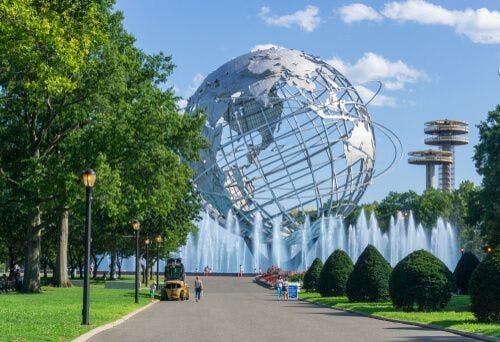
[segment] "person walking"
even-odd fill
[[[150,287],[150,302],[153,302],[154,301],[156,285],[155,282],[153,282]]]
[[[240,263],[239,268],[239,272],[238,276],[241,277],[243,276],[243,267]]]
[[[287,278],[285,278],[283,282],[283,296],[284,300],[288,300],[288,286],[289,286]]]
[[[196,276],[195,285],[195,301],[197,302],[201,300],[201,294],[203,290],[203,284],[202,280],[199,279],[199,276]]]
[[[281,277],[279,277],[276,283],[277,297],[278,300],[281,300],[283,284]]]

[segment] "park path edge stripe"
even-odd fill
[[[130,318],[143,311],[160,301],[156,300],[122,317],[114,321],[101,326],[99,326],[75,338],[72,342],[84,342],[96,335],[104,331],[108,330],[117,326],[124,322]]]
[[[468,332],[460,330],[430,324],[426,324],[417,322],[401,320],[379,316],[374,315],[359,311],[331,306],[326,304],[315,302],[309,301],[305,299],[298,299],[301,301],[309,303],[334,310],[342,311],[367,317],[380,320],[410,325],[437,330],[445,331],[451,333],[462,336],[472,338],[479,340],[491,342],[500,342],[500,339],[493,336],[484,335],[484,334]]]

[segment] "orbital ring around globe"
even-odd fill
[[[247,241],[252,239],[252,225],[259,215],[269,236],[273,222],[279,222],[290,239],[306,215],[329,216],[347,216],[354,208],[373,179],[388,171],[401,158],[402,150],[400,139],[389,129],[373,122],[363,100],[347,78],[326,62],[300,51],[283,48],[272,48],[267,50],[254,51],[231,60],[209,75],[188,101],[187,112],[203,109],[208,117],[202,132],[211,146],[201,152],[201,161],[192,164],[195,171],[195,184],[203,199],[205,210],[220,222],[224,222],[229,211],[242,225],[241,234]],[[388,139],[394,148],[394,156],[388,167],[375,174],[375,127]]]

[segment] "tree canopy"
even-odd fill
[[[62,1],[12,0],[0,4],[0,176],[3,185],[0,196],[7,219],[1,224],[0,231],[9,230],[9,235],[2,234],[9,260],[25,265],[24,287],[26,291],[39,292],[40,256],[53,259],[54,255],[42,251],[43,245],[53,249],[64,220],[69,224],[69,250],[71,263],[81,265],[84,203],[84,189],[79,180],[80,173],[89,166],[97,172],[93,206],[93,254],[118,253],[128,255],[132,249],[130,221],[137,219],[142,221],[142,236],[159,235],[163,237],[162,249],[165,254],[179,247],[194,228],[193,222],[199,210],[199,200],[191,180],[193,173],[187,162],[197,159],[199,149],[206,145],[200,133],[205,119],[201,113],[186,115],[179,112],[174,93],[164,85],[174,68],[171,57],[161,53],[149,55],[135,46],[135,38],[123,29],[123,15],[113,10],[114,1]]]
[[[478,126],[479,130],[479,142],[475,147],[474,161],[478,173],[483,176],[481,193],[479,197],[479,201],[483,210],[481,232],[485,239],[492,245],[497,246],[500,244],[500,231],[499,227],[500,217],[500,104],[494,110],[489,112],[486,120],[481,122]]]

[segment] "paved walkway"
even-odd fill
[[[473,341],[473,340],[445,332],[378,320],[359,316],[344,312],[321,307],[306,302],[286,301],[276,302],[273,292],[254,284],[251,278],[204,277],[205,295],[199,303],[194,302],[194,290],[188,302],[159,302],[120,325],[97,335],[89,341],[118,342],[137,341],[180,341],[184,342],[217,341],[315,341],[410,341],[415,342],[440,341]],[[193,278],[187,280],[192,284]]]

